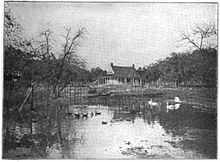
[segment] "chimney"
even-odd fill
[[[136,65],[132,64],[132,67],[135,68],[135,66]]]
[[[111,63],[111,67],[113,67],[113,63]]]

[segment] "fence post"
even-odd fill
[[[70,100],[70,105],[71,103],[71,84],[70,86],[69,94]]]
[[[33,133],[32,128],[32,121],[33,115],[32,117],[32,112],[34,109],[34,83],[31,83],[32,90],[31,97],[31,115],[30,128],[30,133],[32,134]]]

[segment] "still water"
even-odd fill
[[[62,134],[65,142],[62,148],[59,142],[54,142],[51,146],[47,148],[47,158],[56,159],[64,158],[71,159],[204,159],[217,158],[216,117],[214,114],[205,112],[199,109],[195,109],[192,104],[182,103],[178,109],[171,110],[167,110],[166,103],[163,99],[156,99],[160,103],[159,107],[149,107],[147,98],[127,97],[96,97],[79,103],[75,103],[69,107],[70,111],[74,114],[64,116],[61,121]],[[85,117],[82,117],[82,114],[89,114]],[[95,114],[96,111],[102,114]],[[75,116],[80,113],[80,117]]]

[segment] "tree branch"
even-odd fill
[[[197,48],[197,49],[201,50],[205,47],[203,47],[205,42],[204,41],[204,40],[212,37],[216,35],[217,35],[217,31],[215,27],[215,25],[211,24],[205,24],[202,26],[200,26],[196,24],[192,30],[191,35],[189,33],[185,32],[181,32],[181,38],[180,42],[188,42],[188,44],[190,44]]]

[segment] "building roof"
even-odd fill
[[[139,74],[137,73],[134,67],[135,66],[129,67],[119,66],[115,66],[111,65],[112,69],[114,72],[114,77],[118,77],[129,78],[140,78]]]

